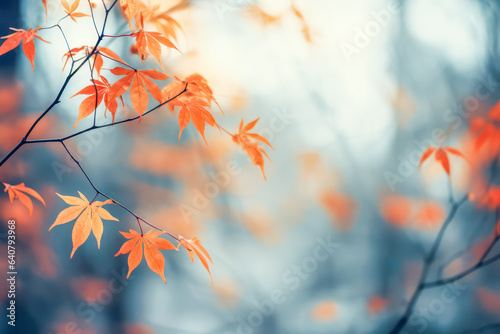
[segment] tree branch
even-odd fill
[[[472,273],[479,269],[488,265],[495,262],[500,259],[500,254],[493,257],[488,260],[485,260],[493,248],[500,238],[497,234],[483,254],[480,259],[475,265],[468,269],[462,272],[451,277],[425,283],[422,288],[429,288],[433,287],[440,286],[452,283]]]
[[[32,132],[36,126],[41,120],[56,104],[60,103],[60,98],[62,95],[71,79],[92,56],[96,52],[97,48],[102,40],[109,15],[110,10],[114,7],[118,0],[114,0],[110,8],[106,10],[102,31],[91,53],[87,55],[81,64],[73,71],[74,60],[69,74],[65,80],[63,84],[56,97],[49,107],[36,119],[20,142],[0,161],[0,167],[18,150],[26,143],[29,136]],[[64,39],[66,40],[63,32],[58,23],[54,26],[58,26],[60,30],[63,34]],[[67,45],[69,49],[69,45],[67,44]]]
[[[178,241],[180,241],[179,239],[170,233],[148,222],[136,214],[130,209],[124,205],[115,200],[98,189],[87,173],[81,165],[79,161],[74,157],[65,144],[64,141],[61,140],[59,141],[67,153],[70,157],[77,165],[91,186],[96,192],[95,200],[98,194],[110,200],[115,204],[119,206],[125,210],[137,219],[138,224],[142,234],[143,234],[142,227],[140,221],[141,221],[153,228],[163,232]]]
[[[408,321],[411,314],[417,301],[425,287],[424,283],[427,277],[430,267],[434,261],[435,257],[447,228],[452,221],[457,211],[460,207],[467,199],[467,194],[461,200],[457,202],[453,202],[451,209],[440,230],[427,257],[425,259],[423,269],[416,289],[409,302],[405,311],[403,315],[396,324],[390,332],[392,334],[396,334],[400,332],[405,326]]]

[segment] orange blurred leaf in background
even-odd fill
[[[383,199],[380,205],[381,209],[381,213],[385,220],[391,224],[397,227],[401,227],[407,224],[409,219],[413,204],[409,198],[403,196],[397,195],[399,196],[390,196]]]
[[[369,312],[372,316],[375,315],[385,309],[388,303],[388,300],[378,295],[373,295],[370,299],[367,306]]]
[[[357,205],[355,200],[351,197],[333,190],[328,190],[323,192],[320,196],[320,203],[329,214],[334,225],[338,228],[343,231],[347,231],[351,229],[355,218],[356,210]]]
[[[483,309],[492,314],[500,314],[500,292],[499,292],[484,288],[478,288],[477,293],[477,297],[478,295],[479,302]]]
[[[33,209],[33,205],[31,200],[28,195],[32,196],[41,202],[45,206],[45,202],[41,196],[34,190],[25,186],[23,183],[13,186],[7,183],[3,183],[5,187],[4,192],[8,192],[9,198],[12,204],[13,199],[18,199],[28,210],[31,216]]]
[[[336,318],[338,311],[337,312],[338,306],[336,302],[332,300],[326,300],[318,303],[314,306],[310,313],[312,319],[318,322],[332,322]]]

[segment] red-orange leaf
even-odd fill
[[[436,161],[438,161],[441,165],[447,174],[450,175],[450,164],[448,154],[449,153],[462,158],[467,161],[466,157],[462,153],[456,149],[451,147],[437,148],[430,146],[424,153],[421,158],[419,167],[421,165],[434,153]]]
[[[47,20],[48,15],[47,10],[47,3],[46,1],[48,0],[42,0],[42,4],[43,3],[46,14],[46,22]]]
[[[440,162],[445,171],[449,176],[450,174],[450,166],[448,157],[446,153],[443,149],[439,148],[440,149],[437,149],[435,153],[435,157],[436,161]]]
[[[430,146],[422,155],[419,165],[420,167],[434,152],[436,147]]]
[[[21,40],[23,41],[22,47],[25,55],[31,63],[34,72],[34,67],[35,49],[34,38],[38,38],[40,40],[44,42],[49,43],[36,34],[41,27],[39,27],[33,30],[31,27],[28,31],[21,29],[9,28],[15,32],[9,35],[1,37],[1,39],[6,39],[0,47],[0,56],[11,50],[15,48],[20,44]]]
[[[138,266],[142,259],[143,251],[143,247],[146,261],[150,269],[161,276],[166,285],[167,284],[164,274],[164,268],[165,260],[163,254],[158,250],[179,250],[174,245],[167,240],[158,237],[165,232],[159,231],[156,232],[150,231],[143,235],[131,229],[130,228],[130,233],[120,232],[123,236],[129,240],[124,243],[120,249],[115,255],[116,256],[129,253],[128,262],[129,269],[127,277],[128,278],[133,270]]]
[[[12,186],[11,184],[3,183],[5,187],[4,192],[8,192],[9,197],[11,202],[16,198],[28,209],[30,215],[32,215],[33,207],[32,200],[26,195],[29,195],[35,198],[41,202],[44,206],[46,205],[42,197],[34,190],[25,186],[24,183]]]

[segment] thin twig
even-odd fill
[[[96,192],[95,200],[98,194],[110,200],[115,204],[119,206],[125,210],[137,219],[138,224],[142,235],[143,233],[142,227],[140,222],[141,221],[154,228],[165,233],[176,240],[180,241],[179,239],[170,233],[148,222],[136,214],[130,209],[104,193],[100,190],[96,186],[85,170],[77,159],[73,155],[63,141],[59,141],[69,156],[77,165],[91,186]]]
[[[468,199],[467,194],[459,201],[453,203],[450,211],[447,217],[442,225],[440,230],[427,257],[425,259],[424,264],[420,278],[417,287],[410,300],[404,313],[390,332],[392,334],[396,334],[400,332],[405,326],[408,321],[411,314],[417,301],[425,287],[424,283],[427,277],[430,267],[433,262],[447,228],[452,221],[457,211],[460,207]]]

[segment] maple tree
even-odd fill
[[[129,271],[127,277],[141,262],[143,254],[150,269],[161,276],[162,280],[166,283],[164,271],[165,259],[160,250],[178,250],[182,245],[193,263],[196,256],[208,272],[213,283],[209,262],[213,265],[211,257],[198,238],[187,239],[181,236],[176,236],[143,219],[126,206],[99,190],[82,166],[69,149],[65,142],[84,133],[98,129],[139,120],[146,115],[166,105],[173,114],[178,108],[179,137],[191,121],[206,144],[205,125],[213,127],[228,135],[247,152],[254,164],[259,166],[264,174],[264,163],[262,156],[270,156],[251,139],[262,142],[272,148],[268,140],[256,133],[250,133],[258,119],[240,128],[238,133],[233,134],[220,126],[211,113],[212,101],[222,111],[207,80],[197,72],[182,80],[175,76],[171,82],[161,87],[158,83],[169,79],[162,62],[162,46],[179,51],[175,44],[181,26],[170,14],[189,6],[184,0],[166,12],[160,12],[158,6],[150,6],[139,0],[115,0],[98,3],[88,2],[90,14],[81,8],[80,0],[76,0],[70,3],[66,0],[60,0],[65,16],[51,26],[42,26],[26,30],[11,28],[15,33],[2,37],[4,41],[0,47],[0,56],[22,44],[23,51],[35,71],[35,38],[47,43],[39,34],[45,30],[58,29],[68,49],[62,56],[63,63],[62,70],[69,72],[53,102],[37,117],[21,140],[0,162],[1,167],[24,145],[57,142],[62,146],[69,158],[73,160],[96,193],[90,202],[79,190],[79,197],[58,195],[69,206],[60,212],[49,229],[74,221],[72,232],[73,248],[69,256],[73,258],[77,249],[93,234],[100,249],[104,226],[103,221],[118,221],[104,206],[120,207],[135,218],[140,231],[120,232],[127,239],[116,255],[128,254]],[[30,135],[44,117],[58,104],[71,79],[83,68],[88,63],[90,75],[90,84],[81,88],[69,98],[85,97],[80,103],[73,130],[86,119],[93,115],[93,121],[91,126],[60,138],[30,139]],[[156,59],[162,70],[136,68],[125,61],[108,46],[102,46],[103,42],[119,38],[129,38],[135,42],[133,48],[142,65],[150,54]],[[87,20],[96,31],[97,39],[94,45],[83,45],[71,48],[60,22],[68,18],[77,24],[83,24]],[[45,205],[44,199],[35,191],[22,183],[14,186],[3,183],[11,201],[18,199],[32,215],[33,209],[31,196]],[[120,8],[131,32],[108,36],[105,32],[110,13],[115,7]],[[118,120],[119,105],[126,109],[124,97],[127,91],[132,108],[138,116]],[[111,120],[104,124],[96,124],[97,111],[103,106],[105,118],[108,110],[111,114]],[[100,6],[105,14],[101,29],[97,25],[93,10]],[[50,16],[46,0],[42,0],[47,20]],[[167,236],[179,242],[177,247],[161,236]],[[151,108],[150,94],[157,104]],[[143,226],[147,226],[152,229],[144,233]],[[96,200],[98,196],[104,197],[103,201]]]

